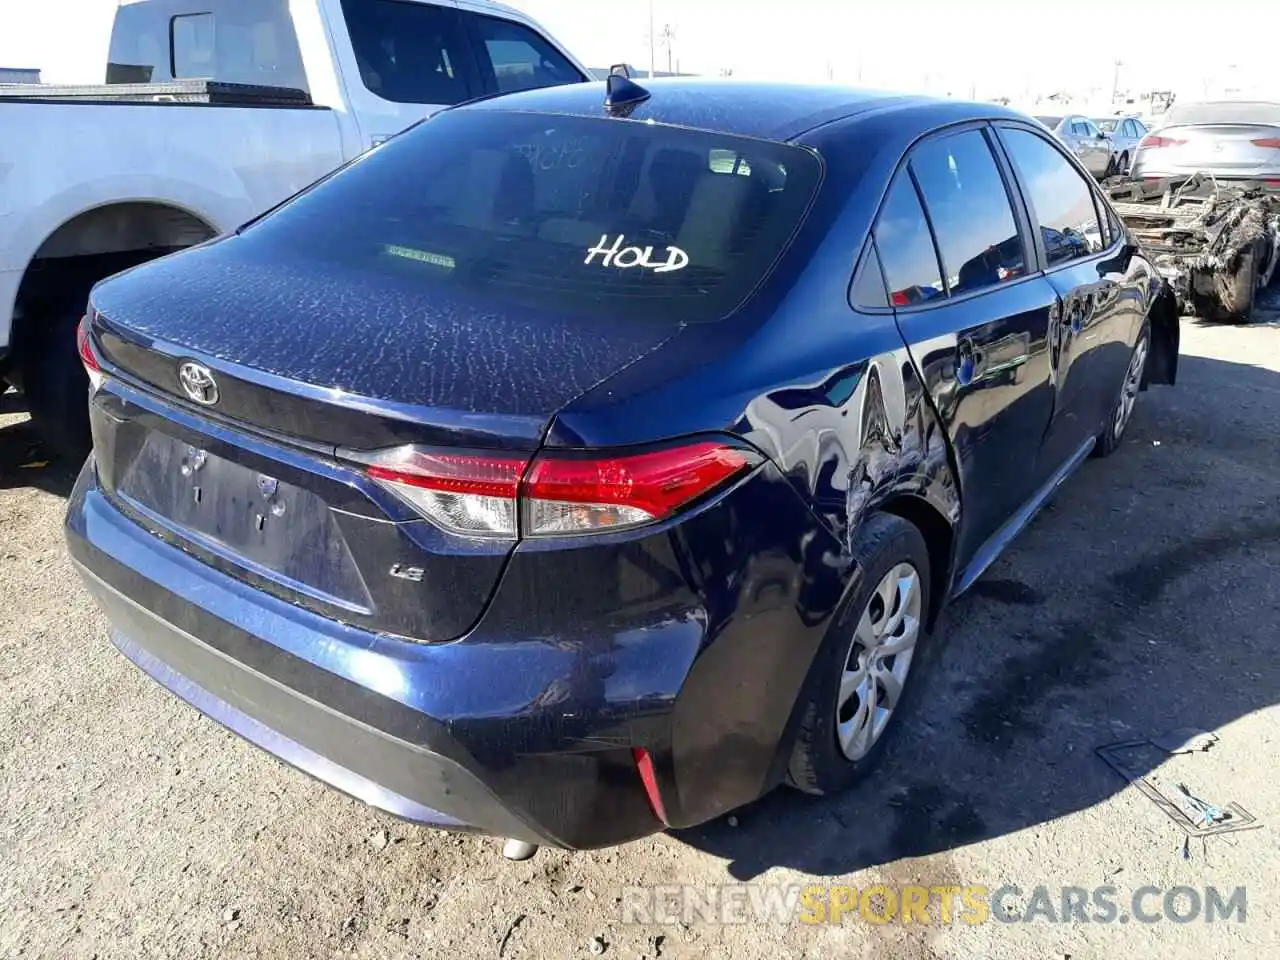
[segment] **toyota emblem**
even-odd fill
[[[179,380],[183,390],[189,399],[199,404],[208,406],[216,404],[220,398],[217,384],[208,368],[195,362],[184,362],[179,368]]]

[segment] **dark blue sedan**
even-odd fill
[[[1171,296],[1089,175],[1037,122],[999,107],[827,88],[672,81],[641,88],[620,79],[585,84],[482,100],[441,112],[232,234],[100,283],[79,336],[90,379],[94,451],[69,502],[69,547],[126,657],[179,696],[259,746],[340,789],[411,821],[572,848],[593,848],[708,820],[787,782],[815,795],[842,791],[871,770],[941,646],[929,632],[945,602],[970,586],[1086,456],[1116,451],[1143,388],[1175,380],[1179,334]]]

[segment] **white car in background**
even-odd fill
[[[236,228],[341,165],[442,107],[487,94],[587,80],[588,70],[527,15],[490,0],[123,0],[114,19],[105,84],[87,87],[1,86],[0,94],[0,376],[24,390],[32,417],[54,449],[76,458],[89,450],[85,375],[76,353],[75,330],[92,284],[108,275]]]

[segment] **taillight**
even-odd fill
[[[545,536],[586,533],[632,527],[666,518],[690,502],[712,490],[753,463],[753,458],[744,451],[711,440],[649,452],[619,456],[539,457],[532,465],[522,490],[524,535]]]
[[[1154,135],[1148,135],[1139,142],[1139,149],[1150,149],[1179,146],[1185,144],[1186,140]]]
[[[402,448],[374,458],[367,474],[443,529],[462,536],[506,539],[576,535],[627,529],[665,519],[759,462],[757,454],[717,441],[704,440],[666,448],[635,453],[541,454],[531,463],[514,456],[455,454]]]
[[[91,314],[86,314],[78,324],[76,333],[78,353],[90,381],[91,388],[95,391],[102,386],[106,378],[91,341],[90,327],[91,321]]]
[[[368,475],[395,493],[425,517],[451,532],[466,536],[515,539],[517,532],[517,498],[520,479],[527,464],[526,458],[442,454],[407,448],[392,452],[369,467]]]
[[[1280,149],[1280,137],[1271,137],[1251,140],[1252,144],[1259,147],[1275,149]]]

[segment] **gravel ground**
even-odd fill
[[[951,608],[937,634],[948,645],[913,725],[898,738],[874,782],[839,800],[816,801],[783,791],[716,824],[588,855],[544,850],[526,864],[501,860],[495,841],[426,831],[384,817],[293,772],[223,731],[142,677],[108,646],[102,620],[68,567],[59,526],[71,477],[41,462],[15,395],[0,401],[0,957],[570,957],[574,956],[792,958],[833,955],[920,958],[1262,957],[1280,949],[1280,911],[1277,907],[1280,729],[1276,570],[1280,563],[1280,331],[1273,325],[1213,328],[1185,322],[1181,384],[1144,394],[1124,448],[1108,461],[1090,461],[968,596]],[[874,925],[851,916],[838,926],[789,922],[624,924],[619,900],[625,886],[685,883],[702,887],[743,882],[777,884],[1016,884],[1022,888],[1115,885],[1122,908],[1141,885],[1247,888],[1246,922]],[[1207,753],[1177,758],[1168,774],[1217,804],[1237,801],[1262,821],[1262,829],[1189,844],[1167,816],[1098,760],[1095,747],[1190,725],[1217,732],[1221,740]]]

